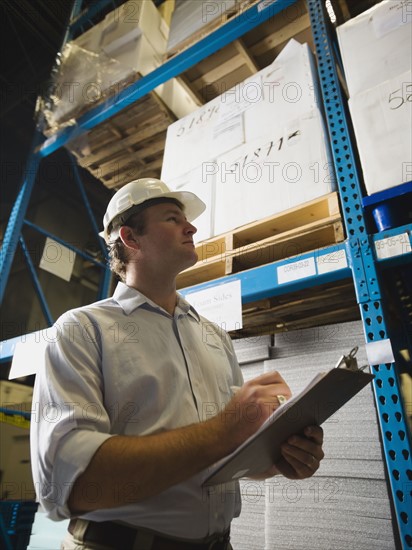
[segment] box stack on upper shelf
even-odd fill
[[[170,56],[182,51],[191,44],[216,28],[223,22],[236,15],[241,8],[240,3],[236,0],[218,0],[214,2],[206,2],[202,1],[190,2],[186,0],[176,0],[174,10],[171,17],[170,32],[167,47],[167,54]]]
[[[366,191],[370,195],[412,180],[412,134],[411,130],[412,112],[412,28],[411,15],[406,2],[399,0],[385,0],[353,19],[340,26],[337,30],[349,95],[349,106],[361,162]]]
[[[131,0],[107,14],[105,18],[82,35],[66,44],[61,54],[52,89],[53,91],[44,112],[48,127],[44,131],[49,135],[67,125],[75,124],[75,119],[101,101],[109,97],[114,97],[127,85],[152,71],[161,65],[166,53],[168,27],[161,17],[152,0]],[[184,116],[194,110],[199,104],[180,82],[174,79],[157,87],[154,92],[165,104],[176,117]]]
[[[78,159],[79,164],[90,171],[108,187],[117,189],[133,178],[147,176],[159,176],[167,126],[226,90],[240,83],[273,61],[287,41],[295,35],[301,41],[311,41],[310,24],[305,2],[300,0],[243,37],[226,46],[177,77],[167,82],[116,116],[68,143],[67,147]],[[71,43],[71,48],[80,52],[80,57],[73,56],[78,81],[83,84],[79,87],[56,86],[57,91],[56,102],[45,112],[55,132],[56,128],[55,113],[60,113],[60,122],[57,127],[77,123],[74,119],[95,106],[98,102],[121,90],[128,83],[160,65],[162,56],[158,48],[166,49],[166,42],[162,34],[167,32],[161,19],[152,33],[145,21],[146,12],[152,15],[153,6],[147,6],[139,16],[139,22],[136,28],[136,9],[142,3],[132,1],[125,4],[110,14],[98,25]],[[238,13],[247,8],[250,2],[236,2]],[[215,19],[214,26],[225,23],[227,16]],[[70,91],[72,99],[63,106],[63,100]],[[137,57],[143,65],[139,68],[131,59]],[[212,4],[204,2],[187,2],[195,7],[199,4]],[[147,116],[147,112],[155,113],[153,120]],[[102,69],[96,77],[96,65]],[[195,34],[190,39],[195,41],[200,36]],[[156,37],[156,48],[151,44]],[[152,3],[145,0],[144,5]],[[156,11],[155,20],[159,18]]]
[[[176,122],[168,128],[165,152],[161,177],[175,189],[192,191],[198,194],[209,207],[197,221],[198,233],[195,240],[201,241],[291,208],[328,193],[334,189],[334,179],[327,138],[319,105],[317,76],[311,51],[307,45],[290,40],[272,64],[206,104],[190,115]]]
[[[238,39],[225,46],[187,70],[181,77],[183,81],[203,104],[220,95],[270,64],[279,54],[290,39],[294,38],[301,43],[308,43],[313,51],[313,42],[309,16],[305,0],[299,0],[267,20]],[[189,11],[189,5],[199,15],[198,5],[203,5],[203,10],[207,15],[202,16],[202,25],[199,24],[199,31],[192,34],[185,44],[183,50],[197,41],[205,37],[219,26],[236,19],[236,15],[241,14],[256,2],[249,1],[237,2],[235,6],[225,12],[225,7],[231,6],[231,2],[209,2],[197,0],[193,2],[185,2],[185,11]],[[214,12],[219,13],[220,17],[213,18],[213,26],[207,24],[212,15],[212,4]],[[173,19],[171,25],[171,34],[173,30]],[[267,9],[271,9],[270,4]]]

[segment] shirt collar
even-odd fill
[[[159,310],[159,312],[166,313],[163,309],[136,289],[128,286],[124,282],[119,282],[113,294],[113,298],[123,310],[126,315],[130,315],[133,311],[144,304],[148,304],[153,308]],[[175,312],[176,316],[180,314],[192,316],[196,321],[200,322],[200,317],[196,310],[179,294],[177,296],[177,303]]]

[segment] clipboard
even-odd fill
[[[280,448],[283,442],[288,439],[291,435],[301,433],[306,426],[313,425],[320,425],[352,398],[373,379],[375,375],[362,371],[364,367],[358,368],[355,356],[358,348],[354,348],[348,356],[342,356],[335,367],[327,372],[318,374],[304,389],[275,410],[257,432],[248,439],[231,454],[209,468],[202,486],[210,486],[236,480],[242,477],[257,475],[267,470],[281,458]]]

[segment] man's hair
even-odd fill
[[[137,235],[144,235],[146,231],[146,211],[148,207],[163,203],[171,203],[176,205],[184,212],[184,205],[177,199],[166,197],[164,198],[160,197],[146,201],[134,209],[133,212],[122,225],[128,226],[133,228]],[[118,237],[115,241],[108,243],[109,265],[110,268],[124,283],[126,278],[126,268],[129,260],[127,250],[120,237]]]

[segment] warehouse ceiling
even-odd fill
[[[12,207],[22,182],[26,163],[35,131],[35,108],[37,97],[46,90],[57,53],[61,47],[67,23],[72,7],[72,0],[0,0],[1,49],[2,55],[0,74],[2,89],[0,109],[1,152],[2,186],[0,220],[3,232]],[[44,178],[36,184],[36,193],[32,194],[31,204],[44,200],[48,193],[52,193],[67,201],[78,199],[67,191],[72,182],[71,177],[65,178],[66,170],[61,169],[62,176],[57,183],[55,178]],[[97,206],[98,214],[112,194],[86,172],[83,179],[92,204]],[[53,162],[58,162],[60,166],[68,165],[68,157],[64,151],[60,151],[53,156]]]
[[[72,5],[72,0],[0,0],[1,47],[3,52],[0,73],[2,88],[0,111],[1,143],[2,190],[0,220],[3,230],[20,186],[35,129],[34,114],[36,99],[46,89],[57,52],[61,46]],[[355,15],[375,4],[375,0],[336,0],[332,3],[343,18]],[[89,175],[84,174],[85,182],[93,204],[103,205],[111,194]],[[52,192],[68,197],[64,176],[57,186],[55,180],[42,182],[42,192],[34,195],[33,200],[41,200],[45,193]],[[56,158],[66,153],[58,151]]]

